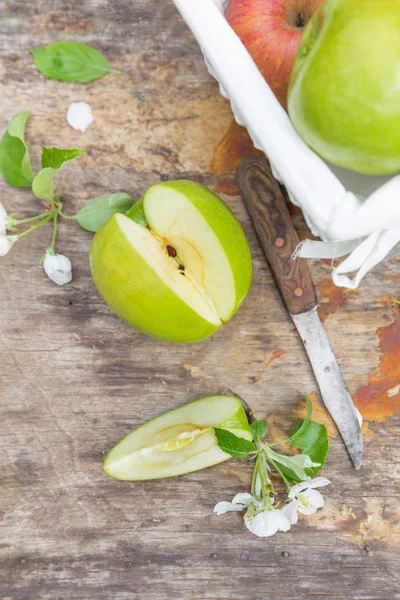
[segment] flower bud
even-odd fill
[[[47,250],[43,265],[46,274],[52,281],[58,285],[64,285],[68,283],[72,280],[72,268],[70,260],[66,256],[59,254],[54,254],[52,250]]]

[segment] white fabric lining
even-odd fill
[[[229,0],[173,0],[197,39],[203,51],[208,70],[219,81],[221,94],[230,100],[236,122],[247,127],[255,146],[268,156],[277,179],[285,184],[292,202],[302,209],[306,220],[314,235],[319,236],[323,241],[305,240],[297,250],[296,255],[307,258],[337,258],[349,255],[337,267],[333,267],[332,278],[336,285],[355,289],[371,268],[383,260],[388,253],[400,240],[400,175],[393,177],[370,177],[351,173],[327,164],[310,149],[296,133],[287,115],[278,102],[245,48],[223,16]]]

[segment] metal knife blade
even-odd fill
[[[307,262],[303,259],[292,260],[292,255],[299,242],[284,196],[285,192],[274,178],[268,160],[260,157],[250,157],[241,162],[236,173],[242,197],[249,213],[262,249],[277,283],[289,313],[297,328],[306,350],[325,405],[337,426],[356,469],[360,468],[362,462],[363,446],[358,413],[348,391],[338,364],[330,346],[328,338],[317,313],[317,299]]]
[[[363,443],[358,414],[348,390],[336,359],[332,350],[325,330],[318,315],[317,307],[297,315],[290,315],[297,329],[302,340],[309,359],[325,405],[339,430],[356,469],[361,468],[363,452]]]

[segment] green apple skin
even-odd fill
[[[153,419],[132,431],[111,449],[105,459],[103,467],[106,474],[115,479],[130,481],[156,479],[176,476],[206,468],[227,460],[231,457],[219,448],[214,431],[209,428],[219,427],[228,430],[237,436],[252,441],[253,438],[243,406],[237,396],[218,395],[203,398],[186,404]],[[203,430],[192,443],[182,446],[169,446],[168,451],[159,448],[163,443],[170,442],[172,438],[186,431],[199,429]]]
[[[307,26],[297,56],[292,73],[288,98],[289,115],[296,130],[309,146],[323,158],[343,168],[365,174],[392,174],[400,171],[400,2],[391,0],[325,0]]]
[[[143,197],[136,201],[133,206],[124,214],[129,218],[135,222],[145,227],[149,226],[148,225],[145,215],[143,205]]]
[[[94,237],[90,249],[90,262],[93,279],[100,294],[111,309],[126,322],[146,334],[166,341],[186,343],[200,341],[214,334],[219,328],[203,319],[173,292],[170,287],[164,284],[153,270],[149,268],[143,258],[135,250],[121,230],[119,220],[123,215],[113,215],[99,230]]]
[[[140,200],[124,215],[115,215],[101,227],[94,237],[90,251],[90,264],[94,281],[102,297],[112,310],[126,322],[146,334],[167,341],[181,343],[190,343],[200,341],[214,334],[225,321],[229,320],[242,304],[251,285],[252,269],[252,261],[247,239],[235,216],[219,197],[200,184],[184,181],[176,181],[152,186]],[[228,260],[234,283],[234,301],[218,323],[211,322],[200,315],[181,299],[175,291],[165,284],[132,246],[121,228],[121,219],[129,219],[143,227],[147,227],[146,203],[154,191],[161,193],[168,190],[175,191],[185,197],[198,211],[215,235]]]

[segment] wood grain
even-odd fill
[[[289,312],[293,315],[297,315],[312,309],[316,306],[317,300],[308,264],[304,259],[293,260],[293,255],[299,243],[298,237],[293,225],[292,218],[287,207],[283,191],[273,176],[271,168],[267,159],[259,157],[248,157],[241,162],[238,168],[237,175],[241,196],[248,211],[259,242],[271,269]]]
[[[263,541],[249,535],[239,514],[213,515],[214,504],[250,487],[251,466],[234,460],[217,467],[172,480],[133,484],[109,480],[100,469],[105,452],[131,429],[159,413],[204,395],[230,388],[246,400],[258,418],[268,416],[270,435],[284,435],[302,417],[302,394],[317,390],[303,347],[285,310],[239,194],[223,196],[242,224],[249,238],[254,264],[254,279],[250,294],[238,314],[211,339],[188,347],[156,342],[131,329],[109,311],[96,292],[89,273],[88,252],[91,236],[72,222],[61,222],[57,250],[72,259],[74,279],[69,285],[59,289],[46,278],[38,262],[52,235],[47,227],[17,244],[0,265],[0,600],[289,600],[399,599],[400,540],[398,500],[400,469],[398,396],[394,390],[398,365],[398,308],[390,299],[400,297],[400,270],[398,249],[370,274],[355,294],[333,288],[330,281],[331,264],[320,260],[311,264],[329,337],[352,395],[362,388],[369,415],[365,433],[365,466],[356,474],[331,423],[331,448],[324,473],[333,483],[325,489],[326,507],[288,532]],[[197,44],[168,0],[8,0],[0,0],[0,124],[3,131],[13,114],[29,108],[33,114],[26,130],[34,167],[39,167],[41,145],[85,148],[86,156],[66,166],[56,181],[68,215],[77,212],[91,196],[123,190],[138,198],[150,184],[172,178],[189,178],[214,188],[223,180],[234,193],[236,148],[252,150],[245,133],[223,145],[233,151],[222,164],[213,156],[228,132],[235,132],[230,109],[205,67]],[[124,71],[83,86],[44,79],[34,68],[28,48],[70,39],[91,44],[105,53],[114,68]],[[0,181],[0,198],[9,211],[32,216],[41,208],[28,189],[17,190]],[[95,120],[84,135],[69,128],[64,116],[70,101],[86,100],[92,107]],[[390,399],[374,387],[373,372],[390,383]],[[298,211],[292,211],[300,238],[308,233]],[[330,424],[316,396],[316,415]],[[391,402],[390,419],[378,406]]]

